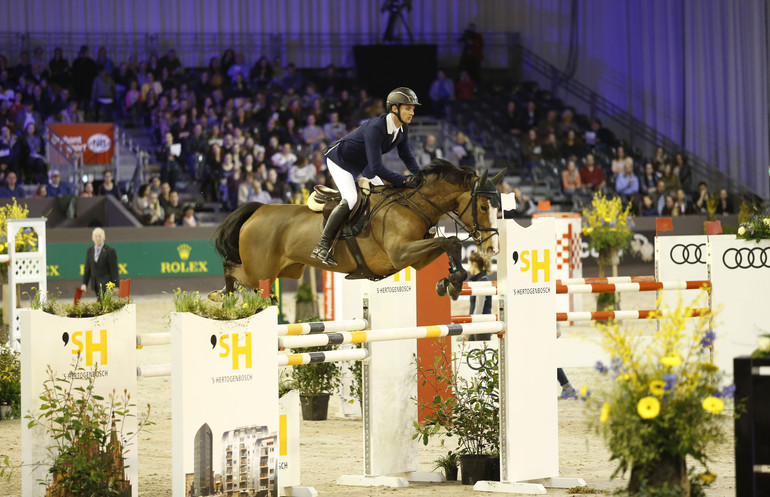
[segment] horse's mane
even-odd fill
[[[476,178],[476,173],[472,168],[465,166],[459,167],[446,160],[436,158],[432,160],[429,165],[421,169],[420,174],[424,180],[428,175],[434,175],[452,184],[468,188],[472,188]]]

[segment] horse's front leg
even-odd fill
[[[430,239],[418,240],[399,244],[389,248],[388,254],[392,264],[399,269],[410,266],[420,269],[426,266],[443,253],[447,253],[449,260],[449,278],[444,278],[437,283],[437,292],[441,297],[448,292],[451,299],[456,300],[459,296],[463,283],[468,273],[462,268],[462,242],[456,237],[445,238],[438,237]]]

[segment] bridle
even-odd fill
[[[476,180],[472,189],[470,199],[465,208],[457,215],[461,219],[470,206],[473,223],[473,231],[466,230],[474,241],[479,246],[487,240],[499,234],[499,230],[493,227],[487,228],[480,227],[478,221],[478,208],[477,201],[478,197],[483,197],[488,199],[491,207],[499,209],[501,204],[501,199],[500,194],[495,186],[492,182],[487,180],[487,171],[484,171],[480,177]],[[483,235],[489,233],[486,237]]]

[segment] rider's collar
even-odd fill
[[[393,113],[389,113],[386,118],[387,132],[389,135],[393,135],[399,131],[401,130],[401,126],[396,126],[393,119],[397,117]]]

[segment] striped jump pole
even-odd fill
[[[136,336],[136,348],[141,349],[146,346],[150,346],[169,345],[171,342],[171,332],[161,332],[159,333],[154,333],[139,335]]]
[[[666,316],[662,314],[660,310],[626,310],[622,311],[608,311],[586,312],[560,312],[556,313],[556,322],[573,321],[618,320],[649,319],[664,319]],[[708,315],[712,312],[709,308],[698,308],[693,310],[692,317]]]
[[[493,322],[498,320],[498,316],[495,314],[474,314],[470,315],[461,315],[451,316],[451,324],[461,324],[481,322]]]
[[[326,363],[346,361],[354,361],[363,360],[368,357],[368,350],[363,348],[358,349],[336,350],[294,354],[279,355],[278,360],[278,366],[280,367],[319,363]]]
[[[278,325],[278,336],[290,336],[349,331],[358,331],[367,329],[369,326],[367,319],[356,319],[299,323],[294,324]]]
[[[486,280],[488,281],[467,281],[462,283],[462,287],[463,289],[467,288],[471,288],[488,287],[492,286],[497,287],[497,281],[492,281]]]
[[[332,333],[301,336],[293,336],[279,337],[278,342],[279,347],[290,348],[301,348],[352,343],[363,343],[441,337],[503,332],[506,325],[500,321],[495,322],[456,324],[419,327],[415,327]]]
[[[655,282],[656,280],[655,276],[632,276],[610,277],[577,278],[557,279],[556,285],[571,285],[594,284],[606,284],[629,283],[651,282]]]
[[[710,282],[707,280],[695,280],[691,281],[649,282],[641,282],[606,284],[599,283],[587,284],[565,285],[556,285],[556,294],[574,294],[597,293],[632,292],[654,291],[665,290],[682,290],[699,289],[703,288],[710,289]]]

